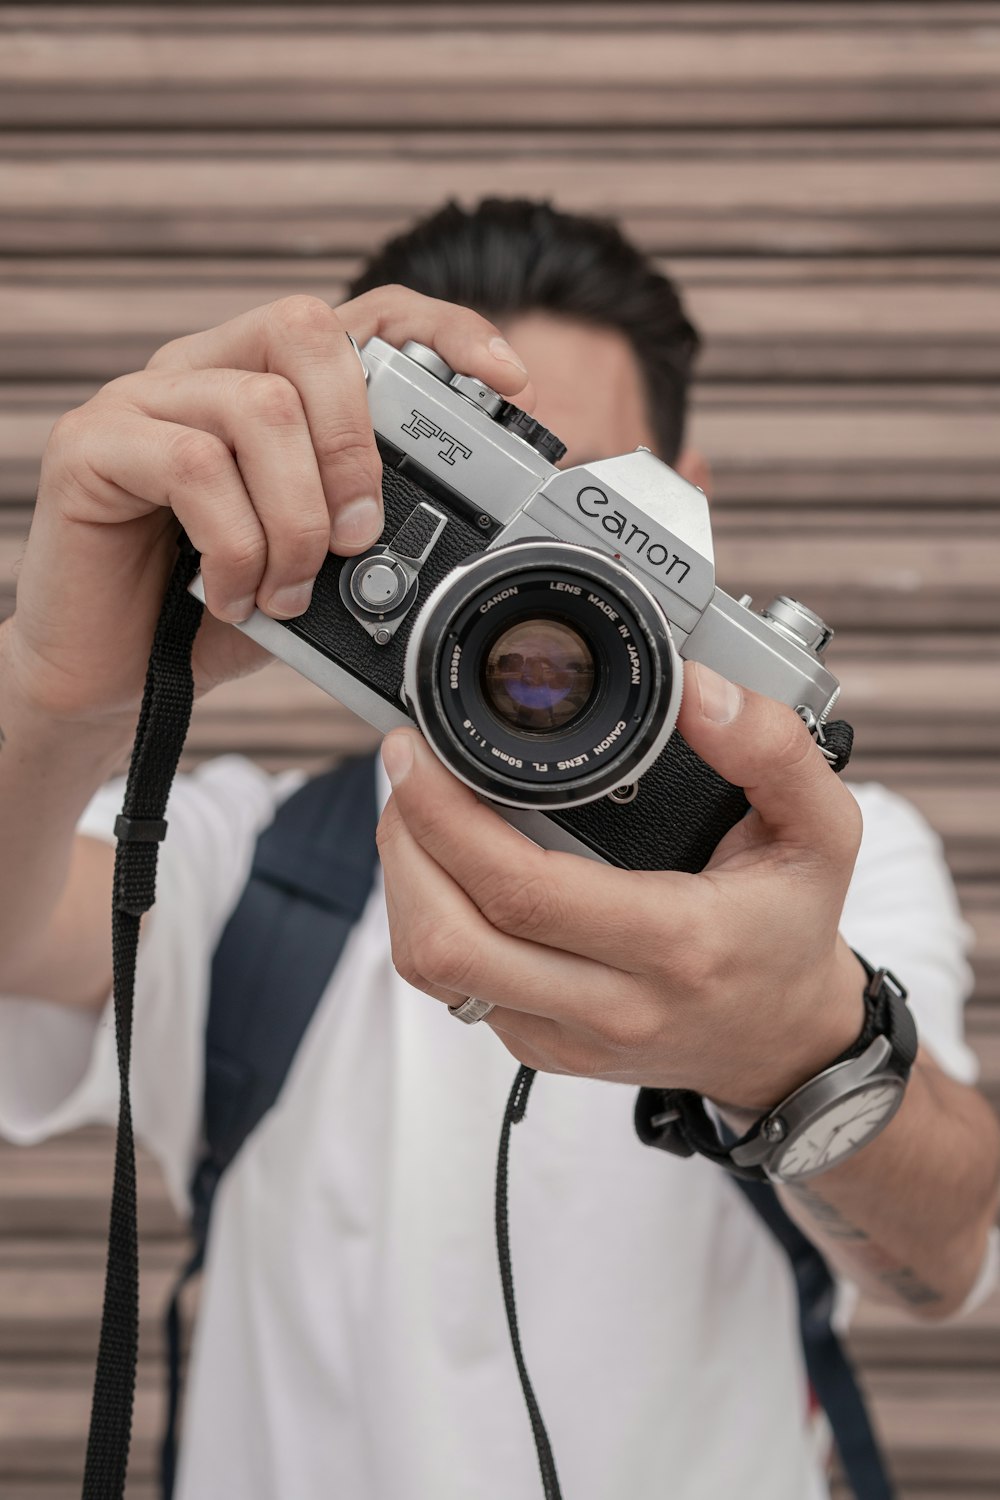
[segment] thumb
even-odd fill
[[[860,839],[861,819],[857,803],[827,762],[802,720],[790,707],[731,683],[703,664],[687,662],[678,729],[693,751],[728,781],[740,787],[773,839],[790,846],[853,862]]]

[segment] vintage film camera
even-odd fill
[[[538,843],[637,869],[701,869],[725,831],[747,810],[743,795],[709,769],[674,731],[682,696],[682,657],[704,662],[729,679],[794,707],[822,745],[823,728],[840,688],[821,658],[833,632],[808,608],[782,595],[759,613],[716,588],[708,500],[646,449],[559,471],[564,445],[544,427],[478,380],[454,371],[432,350],[412,341],[399,350],[373,337],[362,350],[372,421],[384,462],[385,526],[381,541],[357,558],[328,557],[317,579],[309,610],[282,623],[256,611],[240,629],[383,732],[414,720],[443,763]],[[191,590],[203,598],[199,576]]]

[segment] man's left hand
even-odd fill
[[[394,731],[385,741],[382,756],[394,790],[378,828],[395,967],[410,984],[453,1006],[471,994],[496,1006],[487,1021],[517,1060],[539,1070],[696,1091],[735,1109],[763,1112],[825,1067],[854,1042],[862,1028],[865,973],[837,932],[860,840],[861,813],[792,709],[732,685],[707,668],[688,663],[678,729],[696,753],[727,780],[743,788],[752,810],[725,836],[701,874],[629,871],[533,845],[449,773],[415,730]],[[669,809],[649,807],[649,817],[669,816]]]

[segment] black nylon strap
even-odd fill
[[[497,1162],[495,1190],[495,1225],[502,1290],[510,1340],[535,1444],[545,1500],[561,1500],[561,1493],[550,1442],[525,1363],[520,1337],[515,1303],[510,1252],[508,1210],[508,1164],[511,1126],[524,1118],[528,1096],[536,1075],[535,1070],[520,1066],[509,1095],[502,1123]]]
[[[112,918],[114,1001],[120,1096],[103,1310],[81,1500],[120,1500],[124,1493],[131,1434],[138,1344],[138,1260],[135,1158],[129,1087],[135,969],[141,916],[154,904],[158,838],[149,829],[162,825],[169,791],[187,732],[193,700],[191,649],[202,615],[202,605],[186,590],[198,566],[198,556],[182,533],[179,551],[156,629],[121,814],[125,831],[116,850]]]

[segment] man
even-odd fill
[[[907,984],[924,1041],[901,1110],[877,1139],[785,1199],[791,1212],[848,1277],[925,1315],[946,1316],[976,1297],[987,1280],[1000,1144],[959,1030],[965,973],[962,927],[935,839],[912,808],[878,787],[844,788],[791,712],[689,665],[680,729],[702,759],[745,789],[754,811],[722,842],[705,875],[634,874],[535,849],[449,777],[413,731],[390,735],[382,751],[392,790],[379,831],[384,879],[345,949],[279,1101],[222,1180],[188,1387],[180,1500],[531,1496],[539,1482],[507,1338],[492,1249],[492,1176],[498,1126],[516,1058],[542,1069],[512,1171],[512,1223],[524,1343],[569,1500],[674,1499],[809,1500],[825,1492],[808,1440],[794,1292],[785,1258],[718,1167],[642,1149],[631,1126],[635,1084],[692,1088],[739,1122],[753,1120],[848,1049],[862,1028],[865,975],[847,942]],[[194,657],[200,689],[260,664],[262,653],[230,625],[258,606],[279,619],[302,612],[325,552],[359,553],[380,532],[380,475],[359,368],[346,337],[420,340],[535,413],[569,444],[567,464],[644,445],[677,462],[693,336],[672,289],[611,228],[530,204],[486,203],[470,214],[450,207],[386,250],[342,308],[294,297],[170,345],[55,427],[12,617],[0,637],[5,736],[0,772],[4,849],[0,1111],[7,1135],[26,1142],[115,1112],[113,1043],[106,1015],[112,826],[121,788],[96,792],[129,743],[178,516],[201,553],[209,612]],[[211,955],[245,881],[255,840],[299,777],[270,778],[236,757],[209,764],[177,786],[139,961],[134,1073],[135,1122],[183,1202],[198,1143],[204,1015]],[[496,1005],[484,1026],[465,1028],[413,990],[455,1006],[470,994]]]

